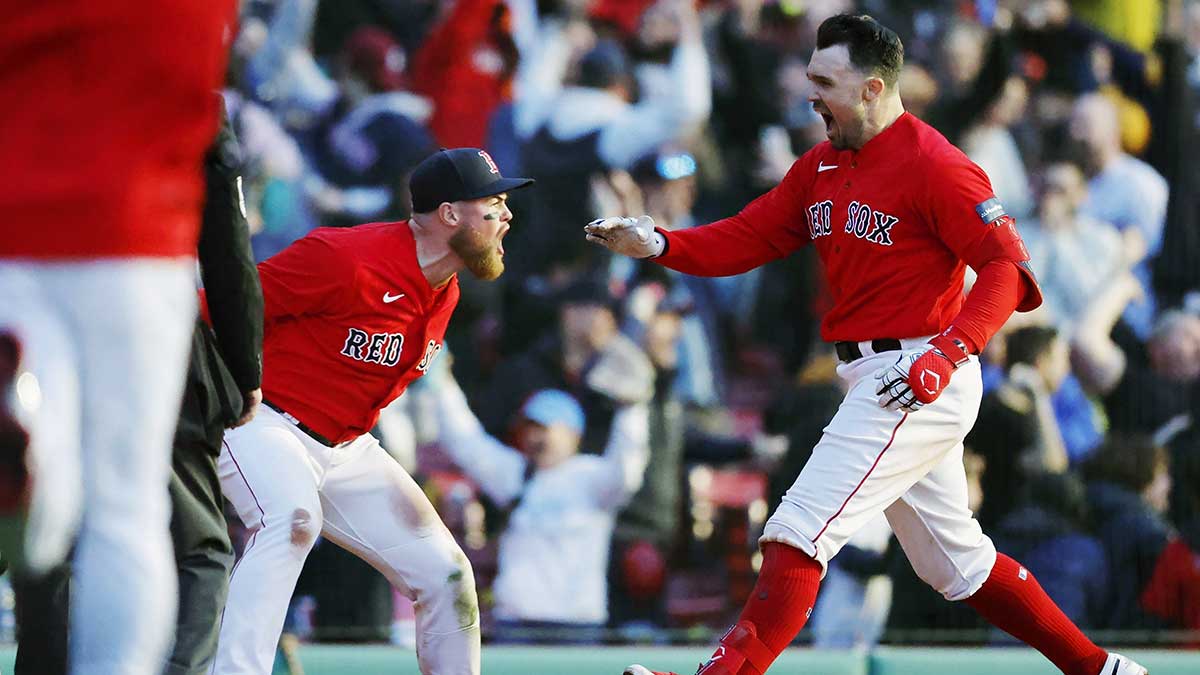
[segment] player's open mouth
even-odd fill
[[[833,116],[827,113],[819,113],[823,120],[827,129],[827,132],[831,131],[835,123]]]

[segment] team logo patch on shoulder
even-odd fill
[[[1007,215],[1006,211],[998,199],[994,196],[976,205],[975,209],[984,224],[988,225],[992,224],[999,219]]]

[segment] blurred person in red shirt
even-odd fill
[[[195,259],[203,194],[202,160],[217,131],[220,86],[235,3],[188,0],[168,3],[66,2],[45,3],[22,0],[10,4],[0,28],[0,88],[10,102],[0,123],[0,161],[6,169],[0,197],[0,507],[8,515],[27,514],[24,533],[3,543],[25,572],[39,574],[64,559],[73,542],[74,584],[69,657],[73,673],[158,673],[171,640],[177,594],[169,534],[168,483],[172,435],[178,418],[195,312]]]
[[[435,105],[429,127],[438,142],[446,147],[463,146],[484,147],[489,119],[497,107],[512,99],[512,82],[517,69],[518,53],[513,37],[510,13],[503,0],[459,0],[428,36],[416,54],[411,69],[412,86],[416,92],[428,96]]]
[[[1152,575],[1140,595],[1139,604],[1147,612],[1166,621],[1171,626],[1200,632],[1200,447],[1194,445],[1174,451],[1172,457],[1173,482],[1178,488],[1173,496],[1172,511],[1176,513],[1174,525],[1178,528],[1178,536],[1172,537],[1158,559]],[[1193,648],[1200,647],[1200,637],[1191,642]]]

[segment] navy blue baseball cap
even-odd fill
[[[441,203],[475,199],[512,191],[534,184],[534,180],[529,178],[505,178],[492,158],[486,151],[475,148],[456,148],[441,150],[423,160],[414,170],[408,182],[415,214],[435,211]]]

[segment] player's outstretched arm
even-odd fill
[[[637,258],[654,258],[657,263],[683,273],[700,276],[727,276],[743,273],[773,260],[782,258],[810,242],[810,229],[806,223],[805,196],[812,162],[797,161],[781,183],[749,204],[736,215],[701,226],[667,232],[657,228],[649,216],[634,218],[609,217],[593,221],[584,227],[587,239],[621,254]]]

